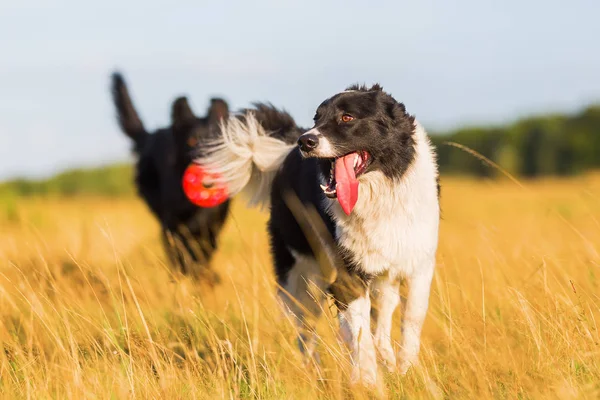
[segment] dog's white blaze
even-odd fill
[[[350,302],[345,310],[339,313],[341,335],[344,341],[349,348],[351,353],[352,371],[351,380],[355,382],[360,381],[369,384],[375,384],[377,380],[377,362],[375,349],[372,335],[370,329],[370,316],[371,304],[368,291],[364,296],[358,298]]]
[[[229,195],[233,196],[243,191],[250,197],[249,202],[251,206],[257,205],[264,206],[268,205],[272,180],[284,159],[295,146],[286,143],[270,136],[256,119],[252,112],[248,112],[244,121],[235,117],[231,117],[226,121],[222,122],[221,127],[222,136],[208,145],[211,150],[209,154],[197,161],[207,168],[220,174],[227,185]]]
[[[317,128],[313,128],[302,135],[301,137],[307,135],[311,134],[316,136],[319,140],[318,145],[311,153],[311,156],[318,157],[328,158],[332,158],[338,156],[334,148],[329,140],[324,136],[320,132]]]
[[[391,181],[378,171],[367,173],[359,178],[359,198],[350,216],[344,214],[337,200],[326,200],[329,204],[329,211],[336,221],[336,234],[339,244],[351,250],[366,273],[378,275],[386,272],[392,279],[402,277],[407,278],[410,294],[406,306],[407,311],[404,316],[405,326],[401,354],[401,366],[405,369],[415,363],[418,355],[421,329],[427,310],[431,280],[435,266],[435,256],[438,242],[439,210],[436,181],[438,172],[434,153],[425,131],[420,124],[416,123],[415,135],[415,160],[399,181]]]

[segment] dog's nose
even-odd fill
[[[308,152],[315,149],[318,146],[319,142],[317,135],[308,133],[310,134],[304,134],[299,138],[298,143],[302,151]]]

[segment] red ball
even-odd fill
[[[190,164],[185,171],[183,176],[182,183],[183,189],[190,202],[200,207],[209,208],[217,206],[225,202],[228,198],[228,192],[225,184],[218,173],[206,171],[203,167],[197,164]]]

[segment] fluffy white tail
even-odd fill
[[[262,207],[269,203],[271,184],[276,173],[286,157],[296,144],[289,144],[270,135],[259,122],[252,111],[248,111],[243,118],[232,117],[222,123],[221,128],[222,136],[208,146],[207,154],[201,157],[197,162],[206,168],[221,175],[227,185],[230,196],[243,192],[249,196],[249,205],[254,206],[258,205]]]

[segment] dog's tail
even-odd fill
[[[269,104],[256,103],[252,109],[244,109],[241,115],[231,117],[221,124],[221,136],[209,146],[204,156],[196,161],[204,167],[221,175],[231,196],[243,192],[249,196],[249,205],[254,206],[264,206],[269,203],[270,192],[273,179],[286,157],[295,146],[298,138],[303,132],[302,128],[297,127],[293,119],[287,112],[279,110]]]
[[[112,74],[112,82],[111,89],[113,101],[117,111],[117,119],[120,127],[123,132],[134,141],[134,150],[138,153],[145,139],[148,134],[141,121],[131,99],[125,82],[122,76],[118,71]]]

